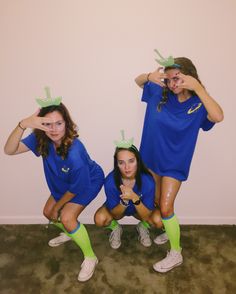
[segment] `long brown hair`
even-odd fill
[[[68,110],[63,103],[59,103],[61,104],[57,106],[49,106],[41,109],[38,115],[38,116],[43,117],[47,114],[55,111],[59,112],[62,116],[65,122],[65,135],[63,139],[62,140],[61,144],[56,150],[58,155],[59,155],[64,159],[65,159],[68,153],[69,148],[71,145],[74,139],[79,136],[78,133],[76,124],[72,120]],[[48,137],[44,131],[38,129],[34,129],[33,133],[35,133],[38,144],[37,149],[38,153],[44,158],[48,156],[49,150],[49,144],[51,141]]]
[[[186,74],[184,75],[189,75],[195,78],[196,79],[202,84],[198,76],[197,70],[195,66],[191,60],[185,57],[177,57],[179,58],[174,58],[175,65],[167,67],[165,67],[165,71],[172,69],[179,69],[181,73]],[[163,105],[167,102],[168,98],[168,92],[171,91],[167,88],[169,87],[165,87],[164,89],[163,87],[162,98],[157,107],[158,111],[161,111],[162,105]],[[195,94],[194,90],[189,92],[193,95],[194,94]]]

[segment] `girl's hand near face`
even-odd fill
[[[133,199],[135,194],[132,189],[132,188],[122,185],[120,187],[122,194],[120,196],[121,199],[124,200],[131,200]]]
[[[45,131],[49,131],[49,128],[43,125],[46,123],[52,123],[53,121],[49,118],[43,117],[39,117],[38,115],[40,111],[39,108],[34,114],[26,118],[21,121],[21,126],[24,128],[32,128],[39,129]]]
[[[167,73],[166,75],[163,71],[163,69],[164,68],[160,67],[158,69],[153,72],[149,74],[148,79],[148,80],[161,86],[162,87],[166,87],[166,83],[165,85],[164,80],[165,79],[167,78]]]
[[[200,82],[198,80],[193,77],[189,75],[184,75],[184,74],[179,72],[177,75],[183,82],[178,85],[178,88],[186,89],[190,91],[194,91],[196,93],[200,90],[205,88],[200,84]]]
[[[159,68],[153,72],[146,74],[148,73],[144,73],[135,78],[135,80],[136,84],[142,88],[145,86],[143,85],[149,81],[150,81],[159,85],[162,87],[165,87],[164,79],[168,77],[167,76],[163,71],[163,68],[161,67]]]

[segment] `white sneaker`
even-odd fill
[[[110,246],[114,249],[118,249],[121,245],[121,237],[123,232],[122,228],[118,223],[118,227],[116,229],[112,230],[112,231],[109,238]]]
[[[165,233],[163,233],[159,235],[154,239],[154,243],[156,243],[158,245],[164,244],[165,243],[169,240],[167,234]]]
[[[167,252],[167,256],[162,260],[158,262],[153,265],[153,269],[158,272],[164,273],[182,264],[183,262],[183,257],[181,253],[181,251],[171,250],[169,251],[171,252]]]
[[[86,257],[85,258],[82,264],[81,265],[81,269],[78,276],[78,280],[82,282],[89,280],[92,276],[95,270],[96,264],[97,266],[98,261],[97,257],[92,258]]]
[[[71,240],[71,238],[64,233],[62,231],[58,237],[51,239],[48,243],[49,246],[52,247],[56,247],[66,242]]]
[[[152,243],[152,241],[149,234],[149,230],[143,226],[141,222],[140,221],[136,227],[137,230],[139,235],[139,238],[138,238],[141,244],[145,247],[150,247]]]

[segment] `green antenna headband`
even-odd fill
[[[125,140],[124,131],[125,130],[121,130],[121,138],[123,138],[119,141],[114,141],[115,146],[118,148],[124,148],[128,149],[128,148],[132,147],[134,139],[132,138],[128,140]]]
[[[176,67],[180,68],[180,65],[176,64],[174,61],[174,60],[173,56],[169,56],[168,58],[164,58],[159,52],[157,49],[154,49],[154,50],[157,54],[160,59],[155,59],[157,63],[161,65],[161,66],[168,67]]]
[[[46,97],[47,98],[41,99],[42,98],[37,98],[36,100],[40,107],[43,108],[50,106],[56,106],[60,105],[61,101],[62,101],[62,97],[60,97],[52,98],[50,93],[50,89],[49,87],[45,87]]]

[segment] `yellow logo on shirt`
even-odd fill
[[[191,114],[199,109],[202,105],[202,103],[200,103],[192,105],[190,109],[188,110],[187,114]]]
[[[65,173],[68,173],[70,169],[71,168],[69,168],[65,166],[60,169]]]

